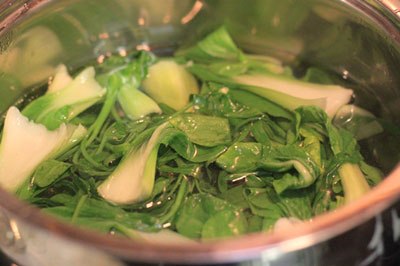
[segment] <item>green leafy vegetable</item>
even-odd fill
[[[46,187],[50,185],[56,180],[64,174],[71,166],[70,164],[62,162],[55,160],[47,160],[42,163],[37,167],[35,172],[33,175],[32,179],[33,183],[39,187]]]
[[[216,117],[205,116],[197,114],[184,114],[175,117],[169,121],[173,126],[182,131],[186,134],[189,140],[193,143],[208,147],[212,147],[217,145],[229,143],[231,140],[229,123],[227,119]]]
[[[176,222],[177,230],[180,233],[191,238],[207,238],[224,237],[236,235],[246,232],[247,224],[242,214],[233,206],[222,200],[207,194],[195,194],[186,200],[179,214]]]
[[[48,129],[53,130],[58,128],[63,123],[67,122],[100,100],[106,91],[95,81],[95,71],[93,67],[89,67],[85,69],[62,89],[53,89],[49,91],[43,96],[36,99],[23,109],[22,114],[37,123],[45,125]],[[56,75],[55,79],[56,81],[60,78]]]
[[[137,240],[164,244],[173,241],[192,244],[194,239],[212,239],[262,231],[283,230],[298,223],[311,221],[313,217],[359,199],[381,180],[382,172],[364,160],[357,141],[382,132],[381,121],[367,111],[348,103],[354,91],[332,83],[336,80],[319,68],[309,67],[303,77],[295,77],[291,68],[278,60],[267,56],[246,54],[238,48],[225,28],[221,27],[193,46],[178,50],[173,58],[157,58],[152,52],[136,51],[124,56],[111,56],[96,67],[97,77],[93,68],[89,67],[72,79],[65,66],[60,66],[45,95],[39,97],[25,107],[22,116],[14,106],[10,108],[6,117],[0,148],[0,185],[25,200],[62,219],[75,225],[115,234],[121,234]]]
[[[219,156],[216,162],[221,168],[231,173],[253,171],[257,168],[258,164],[261,160],[263,153],[263,147],[260,143],[242,142],[234,143],[226,152]]]
[[[242,57],[242,52],[238,48],[224,27],[221,27],[208,35],[202,40],[192,47],[178,51],[176,54],[177,56],[181,56],[202,62],[208,62],[217,60],[239,61]]]
[[[156,101],[167,105],[177,110],[184,108],[189,102],[189,98],[191,94],[197,94],[199,90],[197,82],[193,76],[182,66],[171,60],[162,60],[150,67],[148,76],[143,83],[143,90]]]
[[[153,189],[155,176],[155,168],[157,157],[158,148],[162,138],[162,132],[168,125],[165,124],[158,127],[153,133],[147,142],[144,138],[145,143],[129,152],[127,155],[115,170],[98,188],[99,194],[105,199],[113,203],[120,204],[126,204],[144,200],[151,195]]]
[[[18,109],[14,107],[10,107],[7,113],[0,148],[0,185],[7,190],[12,191],[17,190],[42,162],[53,157],[62,152],[67,148],[71,147],[71,143],[75,142],[77,136],[74,134],[76,130],[81,130],[77,126],[67,126],[63,123],[56,131],[49,131],[42,125],[33,123],[21,114]]]
[[[333,120],[333,123],[338,126],[346,129],[351,132],[357,140],[365,139],[383,132],[383,128],[377,120],[375,116],[371,113],[361,108],[354,105],[343,105],[337,112]]]
[[[103,73],[97,78],[104,87],[111,86],[115,86],[118,101],[126,115],[133,120],[140,118],[152,113],[161,113],[161,109],[154,100],[140,90],[139,89],[143,80],[147,77],[149,68],[155,61],[155,57],[150,53],[140,52],[137,57],[130,61],[122,60],[107,60],[102,67]],[[119,85],[115,85],[116,82]]]
[[[245,90],[266,98],[287,108],[293,110],[304,105],[312,105],[320,107],[326,111],[330,117],[333,117],[338,109],[343,105],[349,102],[353,93],[352,90],[336,85],[325,85],[327,79],[324,77],[322,82],[313,78],[316,75],[310,71],[305,78],[306,82],[296,79],[292,76],[286,73],[280,74],[273,73],[270,69],[252,57],[242,53],[234,43],[224,27],[222,27],[208,36],[202,41],[192,48],[178,52],[178,55],[195,62],[188,70],[198,76],[203,80],[218,82],[228,84],[233,88]],[[221,59],[225,59],[223,69],[232,69],[235,71],[215,71],[216,65],[220,68],[220,64]],[[315,80],[318,83],[310,83]]]

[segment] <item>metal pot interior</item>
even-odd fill
[[[0,15],[0,113],[4,111],[29,89],[45,83],[58,64],[63,63],[73,70],[89,62],[94,62],[109,54],[140,48],[151,49],[160,54],[170,54],[177,46],[190,44],[221,24],[225,24],[240,47],[249,52],[274,56],[300,69],[304,66],[315,65],[333,72],[342,77],[345,84],[350,84],[355,91],[355,103],[379,117],[400,124],[400,52],[399,48],[400,34],[396,20],[377,6],[363,1],[348,0],[344,1],[318,0],[306,1],[280,0],[255,0],[250,2],[243,0],[205,0],[167,1],[147,0],[130,1],[126,0],[43,1],[29,1],[24,5],[6,5],[14,1],[4,1]],[[66,225],[42,214],[36,209],[26,205],[5,192],[0,190],[0,201],[7,213],[31,227],[85,245],[89,245],[124,258],[154,261],[157,253],[157,260],[188,262],[199,261],[208,262],[235,261],[258,255],[274,256],[316,244],[357,226],[390,205],[396,198],[400,190],[400,169],[395,167],[400,158],[400,141],[389,136],[381,136],[362,143],[365,156],[376,163],[387,175],[386,180],[362,200],[335,212],[316,218],[314,222],[289,231],[269,235],[257,234],[229,240],[223,240],[186,248],[178,245],[162,246],[143,244],[118,238],[99,235]]]

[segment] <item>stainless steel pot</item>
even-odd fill
[[[155,50],[160,53],[169,53],[178,45],[192,42],[224,22],[242,48],[250,52],[273,55],[293,64],[314,64],[340,74],[355,86],[358,104],[379,116],[400,125],[400,38],[400,1],[314,0],[183,0],[179,1],[171,0],[84,0],[33,0],[21,1],[3,0],[0,4],[0,112],[4,112],[27,88],[44,82],[54,71],[55,66],[62,62],[74,69],[91,60],[101,60],[106,54],[138,48]],[[400,193],[400,167],[395,167],[400,159],[400,142],[389,135],[364,143],[367,153],[386,173],[386,179],[363,199],[336,211],[315,218],[313,222],[268,235],[261,233],[195,245],[163,244],[151,244],[98,234],[76,228],[47,216],[0,189],[0,246],[2,251],[22,265],[125,265],[129,263],[169,264],[286,265],[361,265],[398,265],[400,260],[400,210],[398,200]]]

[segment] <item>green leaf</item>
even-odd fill
[[[263,119],[259,119],[252,123],[251,131],[255,139],[259,142],[267,146],[277,146],[286,144],[287,132],[289,130],[285,129],[271,119],[265,118]]]
[[[228,202],[233,205],[241,209],[247,209],[250,207],[249,206],[244,195],[243,189],[245,189],[243,184],[239,186],[236,186],[232,188],[222,192],[220,195],[220,197]]]
[[[230,93],[228,88],[221,84],[209,82],[211,83],[204,83],[201,91],[201,95],[194,95],[193,100],[195,107],[196,112],[206,115],[210,116],[225,117],[229,119],[232,118],[250,118],[262,115],[262,113],[255,109],[248,106],[243,105],[234,100]]]
[[[344,154],[348,157],[351,162],[357,162],[361,160],[361,155],[359,154],[357,142],[351,133],[343,129],[339,129],[334,126],[331,122],[326,113],[321,109],[317,107],[310,106],[298,108],[296,111],[301,115],[301,119],[302,123],[315,123],[320,125],[324,127],[325,131],[329,138],[330,146],[332,151],[335,155]]]
[[[249,65],[247,63],[239,62],[241,63],[223,62],[217,62],[209,65],[209,69],[213,72],[224,76],[234,76],[246,73],[249,69]]]
[[[220,167],[226,171],[231,173],[235,173],[253,171],[257,168],[258,164],[262,157],[263,147],[260,143],[248,142],[238,142],[240,143],[235,143],[225,152],[217,158],[216,162]]]
[[[111,205],[106,202],[91,198],[87,198],[81,205],[78,213],[74,220],[74,224],[88,228],[100,230],[107,233],[114,228],[115,225],[120,224],[128,228],[146,230],[146,229],[155,230],[158,225],[157,219],[147,214],[131,212],[127,212],[120,208]],[[78,195],[74,196],[70,196],[65,194],[61,194],[62,196],[53,199],[66,204],[63,206],[59,206],[46,208],[42,209],[47,213],[52,214],[67,221],[71,221],[80,198]]]
[[[302,79],[304,81],[312,83],[323,84],[329,85],[334,83],[331,76],[326,72],[318,68],[314,67],[309,67],[306,72],[306,73]]]
[[[317,164],[320,169],[322,169],[323,165],[323,161],[321,153],[321,144],[324,141],[323,136],[311,128],[304,127],[300,127],[299,134],[304,138],[303,142],[303,146],[305,150],[310,156],[313,161]]]
[[[175,117],[170,120],[170,122],[172,125],[185,133],[190,141],[196,144],[208,147],[212,147],[220,145],[229,143],[231,141],[230,128],[229,124],[227,119],[218,117],[213,117],[196,114],[186,113]]]
[[[214,31],[196,44],[196,45],[190,48],[182,50],[178,50],[175,56],[181,56],[187,59],[202,62],[206,62],[213,61],[217,59],[230,60],[240,60],[242,57],[242,53],[235,44],[231,38],[225,27],[221,27]]]
[[[46,187],[52,184],[53,183],[65,173],[71,166],[71,164],[55,160],[46,160],[37,167],[34,174],[33,175],[32,179],[34,184],[40,187]]]
[[[352,133],[353,136],[358,140],[366,139],[375,135],[379,134],[383,132],[383,128],[376,117],[368,111],[354,105],[343,105],[338,111],[335,116],[333,120],[333,124],[337,126],[345,129]]]
[[[281,208],[285,213],[287,217],[293,217],[297,218],[301,220],[307,220],[312,218],[311,200],[313,193],[310,189],[303,189],[301,190],[290,190],[278,195],[279,199],[279,203],[278,203]]]
[[[209,194],[194,194],[186,199],[178,215],[176,222],[176,227],[178,232],[190,238],[197,238],[201,237],[212,238],[219,236],[219,235],[228,236],[236,235],[238,233],[243,233],[246,229],[245,221],[233,206],[221,199],[215,197]],[[211,227],[215,226],[217,223],[219,230],[215,231]],[[224,214],[218,214],[222,212]]]
[[[363,173],[364,173],[370,186],[375,186],[382,181],[383,177],[383,173],[379,169],[368,164],[362,161],[361,163],[360,161],[360,168]]]
[[[124,84],[120,89],[118,96],[118,100],[121,106],[125,113],[129,118],[133,120],[141,118],[149,114],[154,113],[161,113],[161,110],[155,101],[132,85]]]
[[[138,119],[152,113],[161,113],[161,110],[154,100],[139,90],[143,80],[147,77],[149,67],[155,63],[155,57],[151,52],[142,51],[132,54],[126,58],[122,58],[117,56],[113,56],[109,58],[100,66],[100,70],[104,72],[96,78],[103,86],[108,87],[112,86],[117,92],[118,101],[125,114],[132,120]]]
[[[201,237],[204,239],[219,238],[240,235],[246,233],[247,229],[247,222],[245,218],[238,213],[231,210],[223,210],[212,215],[203,225]]]
[[[230,92],[232,98],[243,105],[250,106],[255,109],[259,111],[275,117],[280,117],[285,118],[289,120],[293,120],[293,114],[289,111],[283,107],[273,102],[267,98],[263,98],[254,93],[250,90],[247,91],[243,90],[238,90],[232,89]]]
[[[97,102],[103,97],[105,90],[94,80],[95,72],[93,67],[89,67],[85,69],[64,88],[56,91],[47,93],[33,101],[23,109],[22,114],[32,120],[38,123],[44,124],[48,129],[53,130],[59,127],[61,124],[69,121]]]
[[[277,194],[271,187],[264,188],[246,188],[245,193],[246,197],[251,207],[252,213],[271,220],[269,220],[273,226],[272,222],[280,218],[285,217],[289,218],[290,217],[297,218],[301,220],[309,220],[312,216],[311,199],[309,190],[297,190],[289,191],[279,194]]]
[[[187,160],[193,162],[197,163],[202,162],[209,162],[213,161],[222,153],[228,148],[224,145],[220,145],[213,147],[203,147],[199,145],[196,145],[190,142],[187,137],[183,134],[177,135],[169,141],[168,145],[172,148],[181,156]]]
[[[250,206],[250,209],[253,214],[263,219],[261,227],[262,227],[262,230],[268,231],[272,229],[276,221],[281,218],[286,216],[277,203],[276,197],[270,197],[268,193],[268,189],[264,188],[248,188],[244,190],[244,194]]]
[[[183,206],[178,215],[177,219],[175,223],[177,231],[181,234],[190,238],[200,238],[204,224],[207,220],[210,214],[208,208],[207,210],[204,200],[212,196],[206,195],[195,194],[187,198],[183,205]]]
[[[275,148],[270,150],[264,154],[263,159],[260,163],[260,167],[265,170],[278,173],[284,173],[281,177],[273,181],[274,189],[279,193],[289,189],[295,189],[308,187],[313,184],[319,175],[319,170],[315,163],[310,158],[306,151],[295,145],[289,145],[278,148]],[[288,171],[290,170],[295,170],[296,174]]]

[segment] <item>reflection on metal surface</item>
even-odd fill
[[[20,232],[16,221],[12,219],[10,221],[10,227],[14,237],[14,250],[18,252],[22,252],[25,250],[26,246],[23,240],[22,236]]]
[[[19,228],[15,220],[11,219],[9,219],[7,214],[3,211],[0,211],[0,247],[6,248],[13,251],[13,252],[20,253],[24,252],[26,248],[26,246],[22,238],[22,236],[19,230]]]
[[[369,265],[381,256],[383,255],[385,250],[384,241],[383,235],[384,227],[381,215],[376,216],[376,217],[374,233],[368,245],[368,249],[371,250],[371,254],[360,263],[360,266],[367,266]]]
[[[149,45],[146,43],[141,43],[143,44],[138,44],[136,47],[136,49],[140,51],[141,50],[145,51],[149,51],[151,50]]]
[[[0,211],[0,246],[9,247],[13,244],[14,240],[14,236],[11,230],[8,217],[6,215],[4,212]]]
[[[128,52],[127,51],[124,47],[121,47],[117,49],[118,53],[121,57],[123,57],[127,56]]]
[[[399,11],[400,3],[400,1],[398,0],[380,0],[380,2],[381,2],[393,11],[395,12]]]
[[[200,11],[203,7],[203,2],[198,0],[198,1],[195,2],[191,10],[181,19],[181,23],[184,24],[186,24],[190,22]]]
[[[104,61],[106,57],[104,56],[106,55],[99,55],[97,58],[97,62],[100,64],[102,64]]]
[[[100,33],[98,37],[100,39],[108,39],[109,38],[109,34],[106,32],[102,33]]]
[[[42,26],[38,26],[30,29],[17,37],[13,42],[13,46],[0,55],[0,71],[1,71],[12,77],[19,75],[24,78],[19,80],[21,86],[24,87],[30,86],[46,79],[46,78],[54,73],[54,67],[52,63],[52,60],[62,53],[63,49],[62,45],[56,33],[48,27]]]
[[[342,77],[345,81],[346,80],[349,78],[349,73],[350,75],[349,71],[344,69],[342,72]]]
[[[400,17],[400,0],[377,0],[380,2],[398,16]]]
[[[58,237],[56,235],[29,225],[11,215],[9,216],[5,212],[0,210],[0,248],[2,252],[14,260],[20,265],[35,266],[51,266],[56,265],[65,266],[76,265],[119,266],[126,266],[120,260],[91,247],[84,246],[76,242],[72,242]],[[3,263],[0,255],[0,266]]]
[[[393,240],[396,244],[400,238],[400,217],[395,209],[392,209],[391,212],[392,225],[393,231]]]
[[[137,24],[140,26],[145,26],[147,24],[148,18],[148,13],[146,9],[142,8],[141,7],[139,14],[140,14],[137,20]]]

